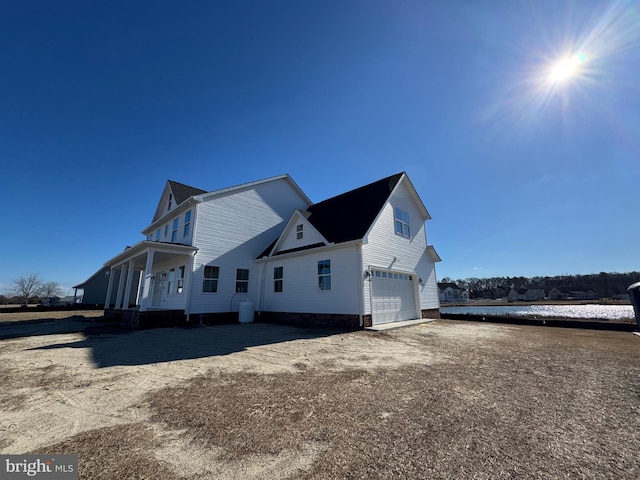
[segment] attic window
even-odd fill
[[[173,197],[172,196],[171,192],[169,195],[168,206],[168,210],[171,210]]]
[[[303,238],[303,233],[304,235],[303,228],[303,224],[300,224],[296,226],[296,236],[297,240],[299,240]]]
[[[409,214],[403,210],[398,207],[394,208],[395,216],[395,233],[405,237],[410,238],[410,233]]]

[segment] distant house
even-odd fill
[[[569,300],[593,300],[597,299],[597,293],[592,290],[587,291],[569,291],[566,297]]]
[[[554,289],[551,289],[547,297],[550,300],[565,300],[567,296],[568,295],[556,288],[552,288]]]
[[[119,316],[134,324],[161,316],[192,321],[215,322],[236,318],[242,300],[250,300],[262,320],[302,324],[358,327],[438,315],[439,309],[435,265],[440,259],[434,248],[427,244],[425,222],[431,217],[406,173],[402,172],[314,204],[287,174],[209,192],[172,181],[166,183],[151,222],[142,232],[146,238],[107,261],[94,282],[103,289],[106,278],[105,316]],[[87,294],[88,282],[81,284]]]
[[[545,293],[543,289],[528,289],[523,287],[517,290],[512,287],[508,294],[508,302],[521,301],[537,301],[545,299]]]
[[[456,283],[450,282],[439,282],[438,285],[439,294],[439,298],[440,302],[446,303],[457,302],[464,302],[468,301],[469,297],[468,292],[461,289]]]
[[[120,274],[120,270],[112,270],[107,267],[103,267],[88,278],[84,282],[74,286],[75,291],[74,296],[74,303],[79,303],[83,305],[105,305],[107,291],[111,274],[115,276],[114,281],[119,281]],[[139,281],[140,272],[135,272],[135,277],[131,287],[131,291],[137,290],[137,285]],[[116,299],[116,291],[112,291],[109,303],[115,303]]]

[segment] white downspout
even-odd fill
[[[359,292],[359,327],[363,328],[364,322],[364,277],[363,279],[364,274],[363,265],[362,248],[361,244],[356,243],[355,245],[358,255],[358,275],[359,279],[357,292]]]

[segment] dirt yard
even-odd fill
[[[640,337],[629,333],[443,321],[390,331],[341,333],[259,324],[125,331],[105,324],[91,312],[74,312],[74,317],[0,324],[0,453],[79,453],[81,479],[241,479],[559,478],[640,479]]]

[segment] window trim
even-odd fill
[[[318,291],[332,291],[332,283],[331,278],[332,274],[331,269],[331,262],[330,258],[325,260],[320,260],[317,262],[318,280]],[[328,267],[328,273],[322,270]],[[328,289],[325,283],[328,279]]]
[[[408,212],[398,207],[394,207],[394,228],[395,234],[401,236],[405,238],[411,238],[410,216]]]
[[[299,240],[303,239],[304,235],[304,228],[303,224],[300,224],[296,225],[296,239]]]
[[[215,265],[205,265],[203,270],[203,274],[202,293],[209,294],[218,294],[218,289],[220,273],[220,267]],[[216,275],[208,277],[206,276],[208,268],[211,269],[211,273],[215,272]],[[207,285],[207,282],[211,282],[212,290],[206,290],[204,285]]]
[[[248,293],[249,279],[250,269],[236,268],[236,276],[235,293]],[[241,278],[242,274],[246,273],[246,278]]]
[[[177,217],[173,220],[172,227],[171,238],[171,242],[176,242],[177,240],[178,225],[179,221]]]
[[[283,266],[278,266],[280,267],[274,267],[273,279],[274,281],[274,293],[282,293],[283,291],[283,285],[284,273]]]
[[[173,289],[175,282],[175,268],[171,268],[169,271],[168,279],[167,284],[167,295],[171,295],[175,293]]]
[[[190,234],[191,216],[192,210],[188,210],[185,214],[184,218],[183,237],[188,237]]]
[[[178,274],[176,278],[176,293],[182,295],[184,291],[184,284],[186,268],[185,265],[182,265],[178,267]]]

